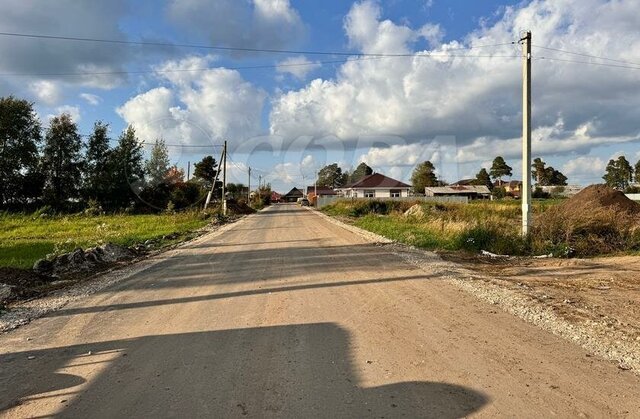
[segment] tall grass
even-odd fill
[[[322,210],[328,214],[351,217],[355,225],[400,242],[431,250],[463,250],[476,252],[484,250],[500,254],[522,255],[545,252],[552,248],[540,241],[536,242],[521,237],[521,210],[519,201],[475,201],[468,204],[446,203],[433,203],[418,201],[345,201],[336,202]],[[559,201],[545,200],[547,201],[535,201],[533,207],[534,215],[538,215],[555,206]],[[422,213],[418,216],[406,216],[404,211],[416,204],[420,206]]]
[[[83,215],[73,215],[42,217],[35,214],[0,214],[0,266],[6,266],[26,268],[31,267],[36,260],[44,257],[48,254],[70,251],[78,247],[84,248],[110,242],[122,245],[129,245],[151,239],[156,239],[173,233],[184,234],[204,226],[207,222],[199,212],[184,212],[175,214],[115,215],[87,216]]]

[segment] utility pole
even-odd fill
[[[527,31],[525,36],[520,41],[523,46],[522,50],[523,74],[523,108],[522,112],[523,116],[522,137],[522,188],[521,192],[522,212],[522,236],[528,236],[531,223],[531,124],[531,43],[532,35],[530,31]]]
[[[218,171],[217,169],[210,191],[208,192],[204,207],[205,211],[206,210],[211,200],[219,174],[220,174],[219,165],[218,167]],[[225,146],[222,151],[221,154],[220,161],[222,162],[223,158],[226,154],[226,143],[225,141]]]
[[[222,211],[223,215],[227,215],[227,207],[226,186],[227,164],[226,165],[227,159],[227,142],[225,139],[224,143],[223,166],[223,173],[222,196]]]
[[[248,167],[248,190],[247,203],[248,203],[252,202],[250,201],[251,187],[250,189],[251,181],[251,167]]]
[[[188,161],[187,173],[187,177],[186,180],[189,181],[190,175],[190,161]]]

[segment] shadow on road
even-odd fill
[[[373,361],[354,358],[351,353],[349,333],[332,323],[282,326],[151,336],[0,355],[1,412],[15,405],[48,401],[62,417],[253,417],[275,416],[290,417],[423,417],[456,418],[465,416],[479,410],[489,399],[482,393],[459,385],[437,382],[399,382],[367,387],[359,385],[367,376],[385,367]],[[95,377],[84,375],[93,361],[103,367]],[[60,390],[66,396],[41,394],[53,390]],[[36,415],[56,413],[37,410]]]

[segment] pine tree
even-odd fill
[[[494,159],[492,166],[490,170],[490,176],[495,180],[501,181],[503,177],[508,176],[512,176],[512,169],[505,161],[500,155]]]
[[[217,163],[214,157],[209,155],[205,157],[199,162],[195,163],[194,168],[194,172],[193,177],[197,180],[201,182],[206,189],[210,189],[213,182],[216,176],[217,172]]]
[[[143,164],[142,147],[139,143],[133,127],[129,126],[120,136],[118,140],[118,144],[111,154],[110,165],[112,176],[112,187],[109,199],[110,205],[113,209],[120,209],[128,207],[136,200],[142,188],[144,181],[144,173]]]
[[[97,201],[101,206],[105,205],[108,198],[111,187],[111,176],[109,163],[111,151],[109,145],[108,131],[109,126],[101,121],[97,121],[94,125],[94,129],[88,141],[84,169],[84,196],[87,200],[92,199]]]
[[[329,187],[334,189],[343,186],[347,183],[348,179],[347,174],[343,172],[337,163],[333,163],[324,167],[318,172],[318,176],[317,185],[322,186]]]
[[[71,199],[79,198],[79,194],[82,176],[82,161],[80,152],[82,147],[81,138],[77,131],[77,126],[72,120],[70,115],[63,113],[62,115],[52,118],[45,137],[45,143],[41,165],[41,171],[44,177],[44,201],[56,209],[64,209],[69,207]]]
[[[493,189],[493,184],[492,182],[489,174],[485,168],[482,168],[478,173],[475,179],[472,184],[486,186],[491,190]]]
[[[357,167],[350,175],[349,178],[349,183],[354,183],[360,180],[366,176],[373,174],[373,169],[366,164],[367,163],[361,162]]]
[[[435,166],[429,161],[425,161],[425,162],[418,164],[413,171],[411,179],[413,187],[414,192],[422,194],[426,193],[425,192],[425,188],[428,187],[438,186],[441,182],[437,178],[435,171]]]

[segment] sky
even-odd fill
[[[387,1],[301,0],[124,0],[98,1],[0,0],[0,57],[0,96],[12,95],[32,101],[45,126],[52,115],[69,112],[83,134],[89,134],[96,119],[108,122],[114,140],[131,123],[147,148],[160,137],[168,144],[172,162],[184,168],[210,154],[218,158],[225,139],[229,147],[229,181],[248,183],[248,167],[252,167],[252,184],[266,180],[277,191],[313,184],[318,168],[336,161],[346,170],[364,161],[376,171],[407,182],[415,165],[427,159],[434,163],[441,178],[449,182],[474,176],[481,167],[489,168],[493,158],[501,154],[514,169],[514,179],[521,177],[522,63],[519,40],[526,29],[532,31],[532,153],[566,174],[571,184],[601,183],[607,161],[624,153],[633,164],[640,159],[640,31],[637,0],[545,0],[529,1],[391,0]],[[6,33],[121,41],[117,43],[20,37]]]

